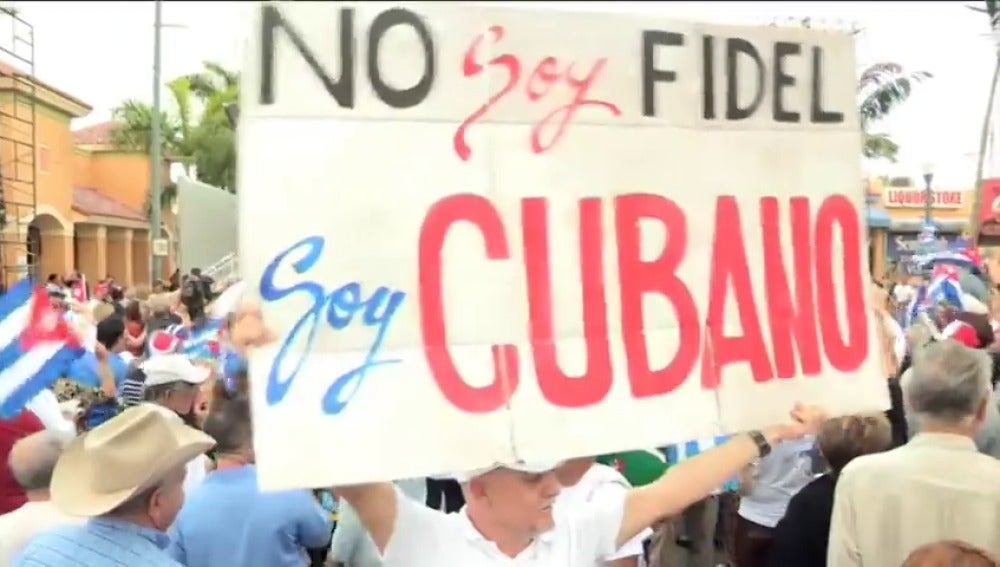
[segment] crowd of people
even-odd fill
[[[265,493],[257,485],[246,354],[273,339],[259,310],[250,304],[226,315],[216,336],[221,346],[210,356],[192,355],[183,343],[212,320],[209,307],[216,291],[197,272],[151,290],[125,290],[106,280],[102,296],[86,303],[71,299],[72,281],[48,281],[49,296],[71,317],[97,328],[93,352],[17,416],[0,421],[0,450],[8,464],[0,474],[0,565],[29,566],[376,566],[381,565],[474,567],[479,565],[757,567],[938,566],[1000,567],[1000,492],[993,480],[1000,470],[1000,414],[993,391],[998,378],[992,284],[967,266],[956,280],[959,303],[933,299],[914,319],[912,298],[875,285],[872,300],[886,383],[893,406],[883,414],[827,417],[819,407],[795,406],[784,424],[701,443],[559,461],[507,463],[435,478]],[[981,290],[964,279],[970,273],[985,282]]]

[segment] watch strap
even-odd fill
[[[755,444],[758,450],[758,457],[761,458],[766,457],[771,451],[772,447],[763,434],[759,430],[749,431],[748,435]]]

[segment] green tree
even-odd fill
[[[169,82],[166,86],[170,95],[169,112],[161,109],[160,114],[160,126],[163,154],[166,159],[183,163],[188,167],[193,161],[198,145],[196,137],[197,124],[192,120],[195,110],[192,104],[194,99],[190,78],[180,77]],[[152,125],[154,113],[152,106],[142,101],[128,99],[112,110],[112,119],[116,123],[110,134],[112,144],[118,148],[149,153],[152,140]],[[167,182],[161,192],[161,205],[167,207],[176,199],[176,185]],[[147,199],[147,209],[151,200]]]
[[[234,192],[236,164],[235,153],[235,135],[225,116],[225,105],[238,100],[238,75],[216,63],[206,62],[202,72],[176,78],[166,84],[169,98],[160,116],[163,155],[172,161],[183,163],[189,177],[194,177],[203,182]],[[111,143],[120,148],[149,152],[151,145],[151,131],[153,112],[151,105],[138,100],[126,100],[111,112],[116,125],[111,134]],[[163,206],[169,206],[176,197],[176,187],[170,183],[162,193]]]
[[[884,132],[871,132],[872,125],[887,116],[910,97],[914,85],[933,76],[925,71],[907,72],[901,65],[894,63],[877,63],[866,68],[862,73],[858,83],[859,111],[863,135],[863,154],[866,158],[895,160],[900,147]]]
[[[873,124],[884,118],[909,98],[915,83],[931,78],[931,74],[923,71],[907,72],[897,63],[877,63],[866,68],[862,73],[857,87],[859,110],[863,135],[863,146],[862,150],[864,157],[872,159],[884,159],[895,161],[900,147],[886,133],[869,131]],[[810,30],[814,27],[811,18],[792,19],[793,23]],[[864,29],[854,24],[849,31],[854,37],[861,33]],[[776,27],[780,22],[776,20],[771,23]]]
[[[196,146],[192,155],[197,166],[198,176],[201,181],[224,189],[231,192],[236,192],[236,141],[235,134],[226,114],[225,107],[239,100],[239,75],[217,63],[211,61],[203,63],[203,72],[187,77],[193,95],[197,97],[201,106],[201,116],[195,134]]]

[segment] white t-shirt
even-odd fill
[[[390,567],[570,567],[593,565],[616,551],[615,541],[621,525],[624,508],[624,498],[609,497],[593,503],[577,507],[557,516],[554,529],[536,538],[531,545],[514,559],[504,555],[493,542],[486,540],[473,525],[463,510],[457,513],[445,514],[397,494],[397,517],[392,536],[384,553],[383,565]]]
[[[202,454],[197,456],[186,464],[186,475],[183,483],[183,487],[185,494],[189,494],[204,481],[207,476],[207,471],[210,460],[206,455]]]
[[[331,541],[330,556],[335,562],[341,563],[349,567],[381,567],[383,563],[378,550],[354,509],[345,501],[341,501],[338,506],[338,522]],[[422,504],[426,501],[426,482],[424,478],[395,481],[405,499]]]
[[[897,321],[892,317],[887,314],[883,316],[883,324],[893,343],[893,349],[897,362],[901,362],[905,356],[908,347],[907,342],[906,333]]]
[[[62,409],[54,392],[48,389],[44,389],[26,404],[27,409],[36,415],[47,430],[54,431],[71,436],[76,436],[76,426],[63,415]]]
[[[910,302],[915,293],[915,289],[907,284],[897,284],[893,289],[894,300],[899,304],[904,304]]]
[[[577,484],[563,488],[554,504],[554,509],[557,516],[588,504],[602,501],[609,498],[618,501],[623,500],[627,492],[632,488],[624,476],[614,469],[603,464],[593,464],[581,478]],[[617,550],[594,565],[599,566],[606,562],[629,557],[641,556],[644,552],[643,541],[654,533],[648,528]]]

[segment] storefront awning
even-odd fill
[[[866,222],[869,228],[888,228],[892,225],[892,221],[886,210],[877,206],[868,206],[866,212]]]
[[[945,233],[959,233],[964,231],[969,223],[964,219],[931,219],[937,231]],[[909,232],[918,233],[923,229],[924,223],[923,219],[897,219],[892,221],[888,227],[890,231],[897,232]]]

